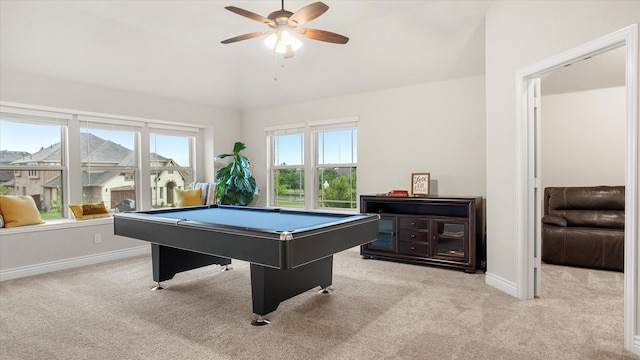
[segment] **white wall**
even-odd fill
[[[243,116],[243,136],[248,147],[245,153],[251,161],[251,169],[263,193],[266,181],[265,127],[353,116],[358,116],[358,194],[371,194],[387,192],[393,189],[410,189],[410,176],[412,172],[430,172],[432,181],[437,181],[437,193],[443,195],[466,195],[485,196],[485,158],[484,77],[480,76],[352,95],[247,112]],[[266,193],[259,197],[258,205],[265,205]]]
[[[542,111],[542,186],[591,186],[604,185],[617,186],[624,185],[625,179],[626,87],[619,87],[550,95],[545,96],[543,82]]]
[[[0,241],[0,276],[2,280],[56,270],[71,266],[66,265],[85,265],[94,261],[88,260],[94,257],[103,261],[143,253],[150,251],[149,243],[124,237],[113,235],[113,226],[111,218],[95,220],[83,220],[91,223],[91,225],[78,222],[54,225],[38,225],[25,227],[19,232],[3,229]],[[100,234],[102,241],[97,244],[94,240],[95,234]],[[47,226],[47,230],[37,229],[43,226]]]
[[[227,152],[232,148],[235,141],[241,137],[240,112],[213,108],[208,106],[152,97],[113,89],[109,89],[55,80],[50,78],[6,71],[1,71],[0,76],[0,100],[10,102],[91,112],[168,121],[182,122],[214,128],[206,132],[207,141],[213,139],[213,147],[209,144],[205,145],[205,159],[200,159],[197,165],[205,174],[198,174],[198,181],[212,180],[214,171],[213,156],[221,152]],[[104,220],[85,220],[80,227],[76,226],[68,229],[58,229],[54,231],[36,232],[7,229],[0,230],[0,271],[21,267],[37,266],[26,271],[36,271],[38,264],[50,263],[49,267],[41,268],[42,272],[65,263],[71,258],[88,258],[107,252],[119,252],[129,254],[128,250],[141,246],[142,242],[114,236],[111,221],[105,226]],[[93,233],[102,233],[102,242],[98,245],[93,243]]]
[[[233,147],[234,139],[240,137],[241,128],[239,123],[240,115],[239,111],[213,108],[209,106],[155,97],[128,92],[121,89],[111,89],[83,84],[61,81],[47,77],[2,70],[0,74],[0,100],[35,105],[116,115],[186,123],[209,126],[213,126],[217,131],[214,135],[215,152],[224,151]]]
[[[486,72],[487,146],[486,150],[487,168],[487,226],[488,266],[487,277],[501,279],[504,284],[515,286],[517,272],[516,183],[516,109],[515,74],[518,70],[633,24],[640,23],[640,1],[497,1],[488,13],[486,21]]]
[[[622,1],[552,2],[542,1],[497,1],[487,15],[486,32],[487,158],[487,220],[488,272],[513,284],[516,280],[516,210],[515,205],[516,187],[516,171],[515,72],[522,68],[640,21],[640,2]]]

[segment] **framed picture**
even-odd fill
[[[411,178],[411,191],[412,195],[429,195],[430,181],[430,173],[412,173]]]

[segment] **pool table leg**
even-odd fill
[[[160,282],[173,278],[176,273],[214,264],[218,264],[224,266],[231,264],[231,259],[217,256],[203,254],[185,250],[169,247],[152,243],[152,254],[153,280],[159,285],[155,288],[161,289]]]
[[[332,272],[333,256],[329,256],[324,258],[296,268],[284,270],[270,268],[251,263],[250,267],[251,271],[251,283],[252,289],[253,311],[256,315],[263,316],[276,310],[281,302],[313,288],[319,286],[323,289],[328,288],[332,282]]]

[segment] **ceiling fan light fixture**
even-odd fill
[[[284,0],[281,0],[281,9],[273,12],[266,17],[260,15],[234,6],[227,6],[226,9],[234,13],[252,20],[260,22],[268,26],[271,29],[267,31],[258,31],[229,38],[221,41],[224,45],[261,36],[266,34],[270,34],[263,43],[269,48],[280,54],[283,54],[284,58],[289,58],[304,44],[293,33],[294,31],[300,35],[309,39],[331,43],[340,44],[346,44],[349,40],[349,38],[339,34],[323,30],[304,28],[298,27],[315,19],[327,11],[330,8],[325,4],[319,1],[315,2],[304,7],[293,13],[284,9]]]
[[[293,35],[287,30],[279,30],[271,34],[265,39],[264,43],[268,48],[273,49],[279,54],[283,54],[298,50],[303,44],[300,40]]]
[[[273,49],[275,48],[278,41],[278,35],[274,32],[275,33],[271,33],[264,41],[265,46],[266,46],[271,49]]]

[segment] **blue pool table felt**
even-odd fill
[[[287,211],[272,211],[261,209],[242,208],[244,209],[219,207],[217,208],[184,210],[155,214],[157,216],[175,219],[201,222],[222,225],[281,232],[294,232],[307,230],[329,225],[333,223],[337,224],[362,217],[360,214],[347,215],[343,214],[316,214],[309,212]]]

